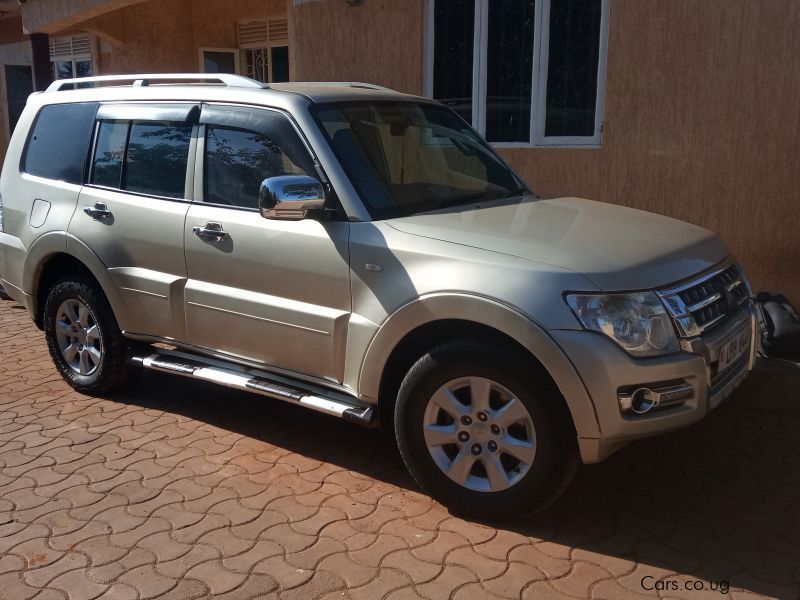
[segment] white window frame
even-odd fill
[[[205,73],[204,53],[207,52],[226,53],[233,54],[234,58],[235,72],[237,74],[241,74],[241,57],[239,49],[206,47],[200,47],[198,52],[199,68],[199,73]]]
[[[92,73],[97,76],[96,67],[97,61],[95,60],[96,40],[92,35],[88,34],[53,38],[50,39],[50,60],[55,78],[59,77],[55,67],[56,62],[68,62],[71,64],[72,78],[78,77],[77,72],[76,63],[81,62],[90,62],[92,67]],[[66,45],[70,45],[68,51],[64,51]],[[85,49],[76,51],[76,46]]]
[[[601,13],[594,134],[590,136],[545,136],[546,100],[549,56],[549,28],[551,0],[535,0],[535,24],[533,50],[533,66],[530,133],[528,142],[492,142],[492,147],[501,148],[564,147],[583,148],[600,148],[602,139],[606,71],[611,0],[601,0]],[[486,132],[486,108],[489,0],[475,0],[475,19],[473,51],[472,126],[484,137]],[[435,0],[425,0],[425,44],[423,94],[433,98],[434,34],[434,10]]]

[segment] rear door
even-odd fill
[[[87,183],[81,192],[76,213],[70,225],[70,233],[87,245],[104,263],[123,301],[123,310],[116,315],[120,325],[126,332],[186,341],[182,301],[182,289],[187,277],[183,246],[183,230],[192,192],[194,154],[199,106],[190,104],[103,105],[99,110],[94,145]]]
[[[263,219],[258,210],[258,193],[262,180],[273,175],[305,174],[320,178],[311,154],[289,117],[280,111],[255,108],[205,105],[202,112],[196,171],[195,200],[188,213],[184,236],[189,281],[186,286],[186,315],[189,338],[193,345],[238,356],[290,371],[341,382],[347,325],[351,310],[350,279],[348,256],[349,223],[311,218],[297,221]],[[220,232],[218,236],[194,232],[196,228]]]

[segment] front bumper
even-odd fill
[[[682,351],[668,356],[644,359],[633,358],[602,334],[586,331],[551,331],[553,337],[574,364],[594,404],[600,431],[599,438],[579,438],[579,445],[583,463],[595,463],[603,460],[626,444],[633,440],[682,428],[699,421],[731,394],[753,367],[755,362],[757,326],[753,303],[749,302],[724,323],[701,337],[682,341]],[[683,404],[641,415],[622,415],[618,396],[621,390],[674,381],[684,381],[694,387],[694,394]],[[750,344],[748,352],[720,373],[716,372],[720,350],[728,341],[743,330],[749,331]]]

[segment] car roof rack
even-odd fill
[[[323,81],[319,82],[296,82],[300,84],[317,85],[328,86],[347,87],[360,88],[384,91],[395,92],[393,89],[375,84],[355,81]]]
[[[145,74],[123,75],[112,75],[58,80],[54,82],[47,88],[46,92],[58,92],[69,86],[92,84],[92,87],[97,87],[97,84],[115,84],[124,85],[127,81],[134,87],[146,87],[152,84],[187,83],[200,83],[224,85],[228,87],[233,87],[257,89],[269,89],[268,85],[259,81],[238,75],[219,73],[213,74],[182,73],[178,74]]]

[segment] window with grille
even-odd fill
[[[93,58],[92,54],[93,40],[90,35],[73,36],[54,38],[50,38],[50,58],[52,66],[54,79],[69,79],[79,77],[89,77],[94,75]]]
[[[266,83],[275,83],[289,81],[288,42],[288,21],[284,18],[277,18],[242,22],[238,23],[238,45],[242,55],[242,66],[245,75]]]

